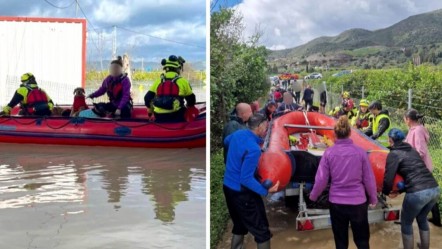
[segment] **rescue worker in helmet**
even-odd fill
[[[373,120],[367,129],[364,133],[368,136],[374,140],[376,140],[385,146],[389,146],[388,139],[388,133],[391,127],[391,121],[387,110],[382,110],[382,105],[380,101],[373,101],[368,108],[373,116]]]
[[[107,94],[109,101],[105,106],[106,111],[116,116],[120,116],[122,118],[130,118],[133,106],[131,97],[130,92],[131,88],[131,84],[130,80],[127,76],[127,74],[123,73],[123,61],[120,55],[117,59],[112,61],[110,67],[110,75],[105,78],[100,88],[96,91],[88,96],[88,98],[96,98],[101,96]]]
[[[373,118],[373,117],[368,109],[369,103],[366,99],[361,99],[359,104],[359,108],[357,112],[355,117],[351,120],[351,125],[356,128],[360,130],[364,130],[368,128],[371,121],[369,120]]]
[[[344,91],[341,96],[343,101],[345,100],[349,100],[350,98],[350,93],[348,91]]]
[[[185,60],[180,56],[171,55],[168,59],[163,59],[161,63],[165,72],[160,79],[157,79],[146,94],[144,98],[146,107],[147,107],[150,119],[159,122],[183,122],[187,119],[189,122],[188,116],[189,114],[194,115],[199,111],[195,108],[196,98],[188,81],[180,75],[182,71]]]
[[[355,107],[352,99],[344,99],[341,106],[339,106],[329,112],[329,115],[336,117],[334,118],[338,118],[341,116],[347,115],[349,120],[353,119],[356,115],[357,111]]]
[[[26,73],[21,76],[21,85],[16,91],[10,102],[3,109],[3,114],[10,115],[11,111],[16,105],[20,104],[21,109],[19,113],[21,115],[51,116],[54,105],[53,102],[47,93],[42,89],[38,87],[35,77],[32,73]]]

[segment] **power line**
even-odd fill
[[[75,3],[76,1],[78,7],[85,18],[94,31],[98,34],[97,30],[87,16],[83,10],[81,6],[78,1],[79,0],[75,0]],[[94,45],[99,52],[100,50],[98,46],[94,39],[93,40],[91,35],[91,39]]]
[[[210,11],[212,12],[213,10],[216,6],[219,0],[216,0],[212,6]]]
[[[72,1],[69,5],[65,6],[58,6],[52,3],[48,0],[43,0],[50,5],[55,8],[62,9],[66,9],[72,6],[76,1],[77,0]]]
[[[118,28],[125,31],[133,33],[142,35],[153,38],[158,39],[169,42],[183,45],[188,46],[204,49],[206,48],[204,47],[192,44],[181,42],[173,40],[167,39],[164,38],[151,35],[136,31],[125,28],[124,27],[116,26]]]

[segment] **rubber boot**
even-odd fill
[[[234,234],[232,238],[231,245],[231,249],[243,249],[244,235],[236,235]]]
[[[420,230],[419,232],[420,236],[420,243],[418,243],[418,248],[421,249],[429,249],[430,239],[430,231],[424,231]]]
[[[257,245],[257,249],[270,249],[270,240],[267,241],[262,243],[258,243]]]
[[[413,234],[410,235],[402,234],[403,248],[404,249],[414,249],[414,239]]]
[[[431,211],[433,217],[428,220],[436,226],[440,227],[442,226],[441,221],[440,213],[438,203],[436,203],[433,207]]]

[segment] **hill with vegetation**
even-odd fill
[[[337,36],[331,37],[319,37],[303,45],[294,48],[276,51],[269,51],[268,61],[271,66],[272,72],[279,68],[279,71],[291,69],[295,71],[305,69],[307,65],[314,67],[322,67],[353,68],[384,68],[395,67],[404,65],[410,61],[414,61],[416,65],[427,62],[434,64],[442,64],[442,14],[442,10],[438,10],[431,12],[409,17],[387,28],[373,31],[362,29],[353,29],[345,31]]]

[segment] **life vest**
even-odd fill
[[[38,111],[49,109],[48,101],[49,101],[47,96],[45,92],[38,87],[34,88],[28,87],[30,86],[25,86],[28,90],[27,99],[26,103],[23,104],[26,112],[29,114],[33,114]]]
[[[361,113],[360,110],[357,112],[356,119],[357,117],[356,124],[356,125],[358,129],[362,129],[367,127],[369,126],[370,118],[371,113],[368,111],[365,113]]]
[[[117,80],[113,80],[108,84],[107,89],[107,94],[109,98],[110,101],[117,100],[121,99],[122,97],[123,92],[122,81],[128,76],[126,75],[121,75]]]
[[[176,101],[178,101],[180,107],[184,105],[182,98],[179,95],[179,87],[177,83],[177,80],[181,78],[177,75],[176,77],[172,79],[168,78],[162,78],[161,82],[158,86],[156,92],[155,98],[153,102],[153,106],[167,110],[173,110],[178,111],[178,110],[175,105]]]
[[[379,124],[381,119],[386,118],[389,120],[389,126],[385,132],[376,140],[385,146],[388,146],[388,133],[391,128],[391,120],[389,116],[385,114],[381,113],[383,114],[380,114],[374,118],[372,130],[373,134],[375,134],[378,132]]]

